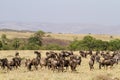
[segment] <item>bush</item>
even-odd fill
[[[62,50],[67,49],[63,46],[61,46],[57,44],[49,44],[44,46],[43,45],[42,49],[49,50]]]

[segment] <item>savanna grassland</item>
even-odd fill
[[[56,39],[66,40],[70,40],[70,41],[75,39],[82,40],[84,37],[85,36],[89,35],[97,39],[104,40],[104,41],[108,41],[114,39],[120,39],[120,35],[116,35],[102,34],[75,34],[65,33],[67,34],[61,33],[47,33],[46,32],[45,37],[50,37]],[[10,39],[15,38],[28,38],[29,37],[33,34],[35,33],[31,32],[19,32],[5,31],[0,31],[0,37],[2,34],[6,34],[8,36],[6,37]]]
[[[114,66],[111,70],[110,68],[106,70],[107,69],[102,68],[100,71],[98,68],[98,64],[95,64],[94,69],[95,67],[95,69],[91,71],[90,72],[88,63],[89,59],[89,55],[87,59],[83,58],[82,57],[82,62],[80,66],[77,67],[77,72],[72,72],[69,67],[69,70],[64,72],[60,72],[56,71],[54,72],[51,70],[50,70],[43,68],[41,70],[40,66],[38,70],[34,70],[34,69],[33,67],[33,71],[28,71],[26,67],[24,65],[24,61],[23,59],[22,65],[19,69],[10,71],[0,69],[0,79],[3,80],[111,80],[116,78],[116,80],[119,78],[120,80],[120,65],[114,65]],[[24,58],[31,58],[31,59],[35,57],[34,52],[33,50],[28,50],[24,51],[17,51],[19,52],[21,57]],[[2,58],[7,57],[10,61],[11,59],[14,55],[16,51],[12,50],[8,51],[0,51],[0,58]],[[45,52],[47,51],[40,50],[40,51],[42,55],[42,57],[45,57]],[[79,55],[79,52],[77,51],[73,52],[78,55]],[[60,51],[56,51],[54,52],[58,52]]]
[[[29,59],[35,58],[34,50],[1,50],[0,53],[0,58],[8,58],[10,61],[14,56],[16,51],[20,53],[20,57],[23,59],[22,64],[22,66],[18,69],[15,70],[15,69],[11,71],[7,70],[8,69],[2,70],[0,67],[0,80],[119,80],[120,78],[120,64],[117,65],[115,64],[112,69],[108,68],[107,70],[103,68],[100,70],[99,71],[98,65],[96,62],[94,66],[95,69],[91,71],[90,72],[88,61],[89,63],[90,56],[89,56],[86,58],[82,58],[82,62],[80,66],[77,66],[77,70],[76,72],[72,72],[70,69],[64,72],[60,72],[56,71],[54,72],[51,70],[50,70],[43,68],[41,70],[40,66],[38,70],[33,69],[33,71],[28,71],[24,64],[24,59],[27,58],[31,58]],[[120,36],[115,35],[95,34],[57,34],[49,33],[45,35],[56,39],[67,40],[71,40],[71,41],[77,38],[81,40],[84,36],[89,35],[90,35],[98,39],[101,39],[107,41],[112,39],[116,39],[116,38],[120,39]],[[13,38],[27,38],[29,37],[34,33],[30,32],[23,33],[19,32],[2,32],[1,30],[0,35],[1,36],[2,34],[6,34],[8,38],[12,39]],[[45,57],[45,52],[50,50],[39,50],[41,53],[43,58],[44,57]],[[79,51],[75,51],[74,54],[79,55]],[[58,53],[61,51],[56,50],[58,51],[54,51]]]

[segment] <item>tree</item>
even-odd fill
[[[36,32],[36,33],[34,33],[34,35],[31,36],[28,40],[28,45],[32,47],[29,47],[29,49],[33,48],[34,46],[36,46],[36,48],[38,49],[39,46],[42,46],[42,38],[44,36],[45,32],[42,31],[41,30]],[[32,46],[33,46],[33,47]]]
[[[8,40],[6,34],[2,34],[1,36],[1,40],[3,44],[3,45],[7,45]]]
[[[14,49],[18,49],[20,45],[20,40],[16,38],[14,39],[13,40],[12,45]]]
[[[1,50],[3,46],[2,41],[0,41],[0,50]]]
[[[93,50],[95,46],[95,43],[96,39],[90,36],[85,36],[83,39],[83,43],[87,46],[89,50]]]
[[[33,35],[40,38],[44,36],[45,34],[45,32],[40,30],[38,31]]]
[[[116,50],[120,50],[120,40],[118,39],[114,39],[116,40],[111,40],[109,43],[109,49],[115,51]]]

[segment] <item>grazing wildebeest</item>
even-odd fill
[[[79,51],[79,52],[81,56],[82,57],[86,58],[87,57],[87,53],[86,53],[83,51]]]
[[[52,52],[46,52],[46,55],[48,59],[51,58],[56,58],[57,57],[57,53],[50,51]]]
[[[11,60],[13,61],[10,61],[10,66],[16,68],[20,67],[21,65],[21,58],[17,57],[15,57]]]
[[[101,67],[106,67],[106,70],[108,66],[112,66],[111,67],[115,64],[116,61],[113,59],[108,59],[110,60],[105,60],[99,61],[99,69],[101,69]]]
[[[69,57],[70,55],[74,55],[73,54],[72,50],[71,52],[65,51],[61,51],[63,52],[59,53],[59,56],[63,57],[66,58],[64,57]]]
[[[7,69],[11,70],[12,69],[8,62],[8,59],[6,58],[2,58],[4,59],[0,59],[1,67],[2,69],[6,69],[4,68],[7,67]]]

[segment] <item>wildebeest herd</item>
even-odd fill
[[[14,57],[13,57],[11,61],[6,58],[4,58],[0,59],[0,65],[2,70],[3,68],[3,70],[7,68],[7,70],[19,69],[20,66],[21,68],[21,65],[26,66],[24,67],[30,71],[34,70],[34,69],[38,70],[39,69],[38,67],[42,68],[45,67],[45,68],[53,71],[53,72],[55,71],[62,72],[67,71],[70,67],[71,71],[76,71],[77,66],[80,66],[83,58],[89,58],[88,67],[89,65],[90,70],[93,70],[94,69],[94,65],[95,63],[98,64],[98,68],[101,69],[103,67],[107,69],[108,66],[112,67],[115,64],[119,64],[120,58],[120,53],[119,51],[115,51],[111,53],[110,52],[100,51],[102,52],[97,51],[93,53],[93,51],[79,51],[79,55],[74,54],[74,52],[70,51],[62,51],[59,53],[52,51],[46,52],[46,57],[41,57],[41,53],[38,51],[34,51],[34,55],[36,55],[36,57],[32,59],[25,59],[21,58],[19,52],[16,52]],[[24,59],[24,64],[23,62]],[[91,57],[88,57],[89,56]]]

